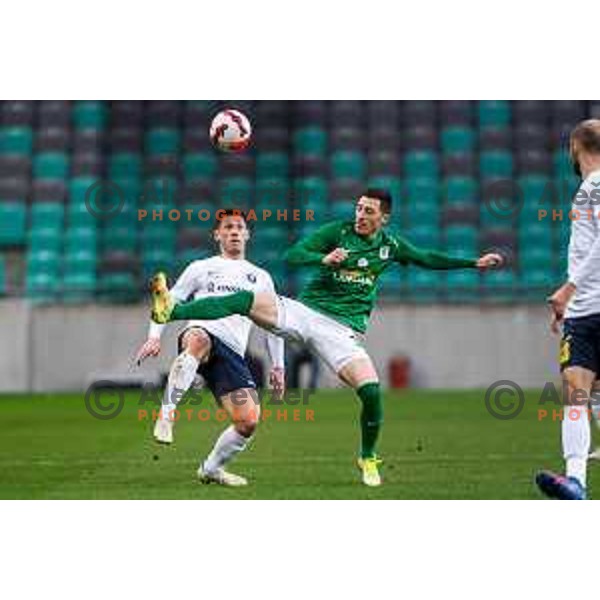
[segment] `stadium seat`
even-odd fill
[[[2,102],[2,111],[1,120],[3,124],[13,126],[31,126],[34,118],[34,101],[25,101],[15,100],[11,101],[7,100]]]
[[[514,128],[514,135],[515,147],[521,151],[528,150],[532,150],[536,151],[549,149],[551,138],[549,134],[549,130],[545,127],[541,125],[533,123],[526,122]]]
[[[418,226],[412,226],[401,234],[407,237],[410,242],[421,248],[441,248],[441,231],[435,220],[428,220]]]
[[[243,177],[231,177],[233,178],[224,179],[221,184],[221,188],[219,198],[219,202],[221,206],[229,206],[242,209],[249,207],[253,204],[253,186],[251,180]]]
[[[210,152],[203,153],[186,154],[184,158],[184,175],[186,180],[190,181],[198,179],[208,179],[212,178],[216,175],[218,164],[214,153]]]
[[[355,203],[351,201],[341,200],[332,202],[329,207],[329,217],[333,220],[341,220],[345,221],[352,220],[354,216]]]
[[[146,151],[150,156],[167,155],[177,155],[179,148],[179,134],[176,129],[164,128],[157,128],[155,129],[150,129],[146,135]]]
[[[510,128],[486,127],[480,130],[479,147],[481,151],[496,151],[494,150],[510,151],[512,144],[512,132]]]
[[[106,251],[121,251],[135,253],[138,240],[136,223],[134,222],[128,227],[115,227],[112,223],[103,229],[101,236],[101,250]]]
[[[503,178],[511,178],[513,171],[513,161],[511,152],[504,150],[491,150],[481,152],[480,157],[480,175],[482,179]]]
[[[412,125],[419,126],[429,126],[436,123],[437,119],[437,103],[434,101],[405,101],[401,103],[401,110],[403,114],[403,121],[406,126]]]
[[[330,146],[332,151],[341,151],[360,152],[364,150],[365,144],[365,136],[363,130],[355,128],[336,128],[331,132],[330,139]]]
[[[402,183],[399,177],[383,175],[371,176],[367,184],[370,187],[385,189],[389,191],[393,200],[392,214],[397,213],[401,207],[401,201],[403,197],[402,187]]]
[[[299,204],[306,207],[313,206],[320,208],[326,207],[328,203],[328,186],[326,182],[323,178],[311,177],[306,178],[298,178],[294,180],[293,187],[293,200],[294,204]]]
[[[112,180],[124,178],[138,178],[141,176],[142,168],[142,161],[140,155],[132,152],[118,152],[110,156],[108,167],[109,178]]]
[[[443,157],[442,164],[443,172],[445,176],[467,176],[472,177],[476,176],[476,159],[474,153],[468,152],[461,152],[459,153],[447,154]]]
[[[257,145],[261,151],[268,152],[288,152],[290,143],[290,135],[288,131],[285,127],[268,127],[256,133]]]
[[[33,177],[41,179],[51,179],[64,180],[67,178],[69,169],[69,159],[67,154],[59,152],[45,152],[36,154],[33,161]]]
[[[26,277],[26,293],[27,297],[36,302],[50,302],[55,300],[56,295],[58,288],[58,273],[37,272]]]
[[[147,102],[146,116],[146,120],[150,127],[177,127],[178,125],[180,114],[180,102],[169,100],[156,100]]]
[[[1,297],[7,294],[8,290],[7,278],[6,273],[6,267],[5,260],[4,256],[0,255],[0,297]]]
[[[478,187],[475,178],[455,176],[446,178],[443,184],[445,205],[468,204],[476,204],[478,197]]]
[[[348,178],[344,178],[331,181],[329,196],[331,202],[344,201],[354,203],[358,199],[364,188],[362,181],[358,179]]]
[[[434,152],[426,151],[408,151],[404,157],[404,172],[406,177],[409,178],[426,177],[433,178],[437,177],[439,170],[438,158]]]
[[[258,154],[256,162],[256,175],[257,179],[270,178],[287,178],[289,171],[289,162],[287,154],[283,152],[262,152]]]
[[[445,230],[445,243],[447,251],[454,255],[469,257],[476,256],[478,251],[477,244],[478,231],[476,226],[470,225],[450,225]]]
[[[348,178],[361,179],[365,177],[366,173],[366,163],[364,155],[359,152],[340,151],[334,153],[331,158],[331,172],[333,178]]]
[[[438,137],[436,129],[430,124],[422,126],[415,126],[409,127],[404,131],[403,140],[405,147],[408,151],[433,151],[437,149],[438,141]]]
[[[522,100],[513,102],[513,110],[514,120],[517,126],[524,124],[533,125],[538,125],[543,127],[547,125],[549,121],[550,111],[550,102],[539,100]]]
[[[258,180],[256,184],[255,202],[257,210],[267,209],[274,210],[287,208],[290,203],[292,208],[302,208],[302,203],[294,201],[291,197],[288,180],[284,178],[268,178]]]
[[[420,269],[415,267],[408,268],[407,279],[407,291],[411,298],[418,302],[431,302],[440,299],[442,295],[444,279],[440,273],[424,269]]]
[[[544,150],[525,150],[517,152],[517,166],[518,172],[529,175],[550,175],[552,171],[551,157],[550,153]]]
[[[339,101],[330,101],[330,122],[336,127],[352,127],[359,128],[363,125],[365,102],[353,100],[343,100]]]
[[[450,301],[465,302],[480,302],[480,296],[479,292],[480,282],[480,275],[474,270],[452,270],[447,272],[445,282],[447,290],[447,297]]]
[[[496,100],[494,101],[479,101],[478,103],[479,121],[480,127],[491,127],[502,128],[510,126],[511,116],[511,110],[509,101]]]
[[[32,152],[33,138],[32,130],[28,127],[18,126],[9,127],[5,126],[0,131],[0,154],[13,154],[29,156]]]
[[[293,149],[295,153],[302,155],[317,155],[324,156],[327,148],[327,136],[325,130],[319,127],[307,127],[295,131],[293,135]]]
[[[401,164],[397,152],[383,151],[373,151],[368,154],[368,171],[370,176],[372,177],[376,176],[399,177],[401,173]]]
[[[23,155],[5,154],[0,156],[0,178],[15,178],[24,179],[29,178],[31,162],[29,158]]]
[[[475,138],[473,129],[468,127],[454,126],[444,128],[441,132],[441,146],[444,153],[450,153],[469,152],[473,151]]]
[[[323,101],[311,101],[294,101],[291,106],[292,110],[292,115],[293,121],[296,126],[316,125],[324,125],[327,119],[327,103]]]
[[[40,202],[32,205],[30,212],[30,223],[33,228],[46,225],[59,228],[62,227],[64,221],[65,209],[63,203],[47,202]]]
[[[385,152],[390,153],[396,156],[396,161],[399,163],[398,153],[403,144],[403,139],[398,131],[385,127],[377,127],[375,128],[370,128],[367,133],[367,147],[371,152]]]
[[[52,250],[36,250],[29,252],[27,259],[27,278],[43,273],[47,273],[57,275],[61,261],[60,253]]]
[[[102,101],[79,101],[74,103],[73,110],[73,122],[75,129],[102,129],[105,127],[107,114],[106,106],[106,102]]]
[[[383,128],[389,128],[393,130],[397,129],[400,123],[401,111],[401,102],[380,100],[378,101],[368,101],[366,107],[367,119],[368,125],[370,129]]]
[[[26,217],[27,211],[25,203],[21,201],[7,202],[0,202],[0,246],[20,245],[25,243],[27,222]]]
[[[440,104],[440,121],[443,126],[471,126],[473,119],[473,102],[464,100],[451,100],[449,101],[442,101]]]

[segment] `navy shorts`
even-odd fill
[[[565,319],[563,326],[563,333],[560,345],[560,354],[559,359],[561,370],[574,366],[585,368],[600,375],[600,314],[586,316]]]
[[[249,368],[244,358],[238,354],[218,338],[204,329],[211,339],[211,350],[207,361],[199,365],[197,372],[205,379],[207,387],[217,399],[224,395],[236,390],[248,388],[256,389],[256,385]],[[183,351],[182,339],[188,329],[179,334],[178,343],[178,353]]]

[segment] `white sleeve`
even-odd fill
[[[186,300],[197,290],[198,282],[198,275],[203,271],[203,266],[200,261],[196,261],[188,265],[177,280],[175,284],[170,290],[170,294],[176,302],[182,302]],[[166,326],[165,324],[160,324],[150,321],[148,333],[148,337],[155,337],[160,338]]]
[[[595,240],[586,258],[574,268],[569,268],[569,282],[573,283],[576,287],[580,287],[583,282],[590,276],[592,272],[600,267],[600,235],[598,235]]]
[[[265,340],[267,353],[269,356],[271,364],[271,368],[284,368],[285,362],[284,354],[285,352],[285,342],[282,338],[266,331]],[[275,287],[271,277],[267,272],[263,272],[261,280],[261,285],[259,291],[271,293],[276,296]]]

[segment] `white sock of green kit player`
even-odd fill
[[[162,418],[173,422],[173,413],[182,397],[191,386],[193,382],[200,362],[193,356],[184,350],[173,362],[169,373],[167,386],[162,405]]]
[[[564,413],[562,423],[562,437],[563,455],[566,462],[566,473],[567,477],[573,477],[577,479],[585,489],[586,485],[587,459],[590,448],[590,429],[589,414],[586,406],[564,406]]]
[[[233,425],[231,425],[221,433],[209,455],[203,463],[201,463],[201,467],[205,473],[214,473],[220,469],[235,456],[240,452],[244,450],[252,437],[246,437],[237,431]]]

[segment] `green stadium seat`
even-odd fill
[[[33,276],[42,273],[47,273],[57,275],[58,273],[61,262],[61,257],[59,252],[51,250],[42,250],[40,251],[30,251],[27,258],[27,277]]]
[[[86,249],[76,249],[72,248],[65,251],[63,262],[65,273],[86,273],[95,272],[97,261],[97,254],[94,246],[94,250]]]
[[[493,100],[491,101],[479,101],[478,105],[479,119],[480,127],[507,127],[510,125],[511,115],[510,105],[508,101]]]
[[[449,225],[445,230],[446,251],[455,256],[472,257],[477,254],[477,244],[478,232],[476,226],[466,225]]]
[[[442,149],[445,154],[472,152],[475,141],[474,130],[468,127],[454,126],[443,128],[441,135],[441,145]]]
[[[69,166],[69,160],[67,154],[60,152],[42,152],[35,155],[33,161],[33,176],[38,179],[59,180],[66,180],[68,176]]]
[[[179,149],[180,139],[179,133],[176,129],[164,128],[150,129],[146,135],[146,151],[150,156],[173,155],[177,154]]]
[[[84,251],[96,253],[98,231],[95,224],[91,226],[78,226],[70,227],[65,230],[64,239],[66,253],[71,253],[80,251]]]
[[[289,233],[288,229],[284,224],[276,222],[272,224],[268,221],[254,232],[251,238],[250,245],[251,250],[260,253],[264,250],[271,248],[276,248],[280,254],[289,246]]]
[[[141,288],[141,283],[134,274],[127,272],[102,273],[97,279],[97,288],[100,299],[109,302],[133,302],[139,299]]]
[[[201,179],[209,179],[214,177],[217,172],[218,162],[214,153],[210,152],[198,152],[200,153],[186,154],[184,158],[184,174],[186,181],[191,181]]]
[[[25,202],[18,202],[0,202],[0,246],[19,245],[25,243],[27,222],[26,217],[27,212]]]
[[[69,195],[69,201],[73,203],[84,203],[88,190],[98,182],[96,178],[85,176],[78,177],[74,177],[70,180],[68,185]]]
[[[62,298],[69,302],[75,302],[86,301],[92,299],[96,290],[96,274],[94,270],[86,271],[83,270],[79,271],[65,272],[62,281]]]
[[[401,295],[404,288],[404,275],[403,270],[391,267],[387,269],[380,277],[378,281],[379,292],[385,296],[392,297],[396,300],[402,300]]]
[[[0,154],[13,154],[29,156],[32,152],[33,140],[33,135],[31,127],[13,127],[5,126],[0,131]]]
[[[45,250],[54,251],[58,252],[61,248],[63,239],[63,231],[61,227],[45,225],[33,228],[30,228],[28,233],[29,237],[29,252],[35,252]]]
[[[256,164],[256,175],[257,179],[268,178],[285,178],[288,176],[289,168],[289,162],[287,154],[283,152],[264,152],[257,155]]]
[[[441,212],[438,207],[424,202],[416,201],[411,203],[409,207],[407,207],[407,223],[411,228],[429,225],[437,227],[439,226]]]
[[[8,290],[6,272],[6,266],[4,257],[0,255],[0,296],[5,296]]]
[[[328,186],[324,179],[317,177],[309,177],[305,178],[298,178],[294,180],[292,198],[293,204],[305,208],[320,211],[327,211],[328,203]]]
[[[478,185],[474,178],[463,176],[452,176],[445,179],[443,185],[445,201],[448,205],[474,205],[478,199]]]
[[[482,178],[511,178],[513,171],[513,158],[511,152],[500,150],[495,150],[491,151],[483,151],[480,156],[480,174]]]
[[[137,229],[134,222],[131,227],[115,227],[111,222],[103,231],[101,235],[101,247],[103,251],[112,250],[127,251],[132,253],[136,251],[138,238]]]
[[[88,209],[86,203],[72,202],[68,204],[67,213],[67,222],[70,227],[86,226],[91,227],[97,224],[98,220]]]
[[[407,178],[413,178],[422,177],[435,178],[438,176],[439,168],[438,158],[435,152],[431,151],[410,151],[405,154],[404,161],[404,171]]]
[[[293,135],[293,149],[296,154],[303,155],[315,155],[324,156],[327,149],[327,135],[324,129],[317,127],[307,127],[296,130]]]
[[[252,206],[253,202],[253,185],[251,180],[245,177],[231,177],[223,180],[219,200],[220,206],[225,207],[237,208],[241,209]]]
[[[447,298],[452,301],[467,302],[478,302],[480,299],[479,291],[480,281],[480,275],[474,270],[455,270],[446,272],[446,286]]]
[[[37,272],[26,277],[26,293],[27,297],[35,301],[46,302],[54,301],[58,288],[58,283],[57,274],[52,274],[45,272]]]
[[[366,162],[365,157],[361,152],[344,151],[334,152],[331,158],[331,173],[334,178],[342,178],[363,179],[366,174]]]
[[[444,281],[440,274],[430,270],[422,269],[415,267],[409,267],[407,274],[407,294],[418,302],[430,302],[436,300],[442,296]]]
[[[163,248],[149,248],[142,253],[142,266],[143,276],[145,280],[152,276],[156,272],[161,270],[170,273],[174,270],[174,262],[173,252]]]
[[[504,301],[514,300],[515,295],[515,291],[518,281],[513,271],[508,269],[503,269],[490,273],[484,274],[481,279],[484,292],[491,300]]]
[[[329,215],[331,219],[336,220],[344,220],[342,221],[352,220],[354,217],[355,203],[351,201],[335,201],[330,204],[329,211]]]
[[[125,152],[121,152],[112,155],[109,160],[108,169],[109,177],[112,182],[118,179],[139,179],[142,172],[142,160],[140,154]]]
[[[257,210],[269,209],[273,211],[280,209],[284,209],[289,206],[293,208],[303,208],[302,202],[296,202],[291,193],[288,180],[284,178],[271,178],[269,179],[261,179],[257,181],[255,199]]]
[[[429,208],[439,210],[441,203],[439,195],[439,186],[436,178],[426,177],[408,178],[405,183],[404,192],[409,208],[416,203],[427,205]]]
[[[63,203],[47,202],[33,204],[31,207],[30,218],[31,227],[37,227],[47,225],[55,227],[62,227],[64,219],[65,209]]]
[[[542,268],[547,268],[553,264],[555,257],[553,253],[551,244],[543,244],[535,245],[531,244],[520,247],[519,254],[519,262],[521,269]]]
[[[394,204],[394,208],[401,206],[401,199],[403,198],[402,185],[400,178],[392,176],[373,176],[368,181],[368,187],[387,189],[392,196]]]
[[[410,229],[405,232],[404,236],[414,245],[421,248],[438,248],[440,245],[440,238],[441,234],[439,226],[434,222],[430,220],[417,226],[411,226]]]
[[[72,115],[75,128],[79,130],[84,129],[90,129],[103,130],[106,124],[107,110],[105,101],[79,101],[74,104]]]

